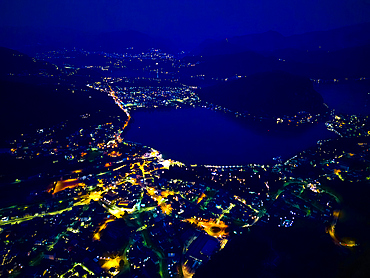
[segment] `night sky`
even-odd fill
[[[98,0],[2,0],[0,4],[0,26],[25,26],[43,28],[63,27],[86,31],[107,31],[134,30],[160,37],[202,40],[208,38],[222,38],[274,30],[286,35],[330,29],[370,21],[370,0],[210,0],[185,0],[181,1],[171,0],[137,0],[133,1],[117,0],[106,1]]]

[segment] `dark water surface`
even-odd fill
[[[340,113],[351,114],[349,115],[355,114],[370,115],[370,81],[366,80],[367,81],[354,81],[341,83],[337,83],[315,84],[314,88],[317,92],[321,94],[325,102],[330,108],[335,110]]]
[[[163,153],[165,158],[169,158],[186,163],[197,164],[229,165],[253,163],[266,163],[271,162],[272,158],[278,156],[288,158],[316,144],[319,139],[334,137],[333,133],[326,130],[324,124],[315,125],[303,131],[287,132],[261,132],[219,112],[215,112],[202,108],[185,108],[171,110],[133,111],[131,121],[125,135],[126,140],[138,142],[156,149]]]

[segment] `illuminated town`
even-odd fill
[[[31,134],[23,134],[9,143],[10,152],[13,158],[38,163],[41,158],[51,162],[47,172],[31,167],[30,171],[18,171],[8,177],[9,185],[27,187],[37,183],[37,189],[32,191],[21,203],[4,206],[0,209],[1,263],[1,275],[11,277],[114,277],[192,277],[198,268],[227,245],[229,240],[250,230],[259,225],[272,225],[286,230],[302,219],[310,219],[327,227],[327,233],[335,244],[348,248],[354,248],[358,245],[355,239],[341,239],[336,233],[335,228],[340,211],[340,199],[324,186],[326,181],[365,181],[370,179],[370,168],[349,166],[358,163],[369,166],[370,161],[369,148],[370,123],[368,117],[339,115],[333,110],[325,116],[327,129],[338,135],[333,139],[319,141],[316,146],[284,161],[278,157],[273,165],[254,164],[242,165],[186,165],[181,162],[163,158],[160,150],[125,140],[125,128],[130,125],[131,110],[167,107],[177,108],[200,106],[241,117],[246,115],[215,105],[200,101],[193,86],[168,86],[156,87],[125,85],[126,81],[119,78],[104,77],[102,81],[85,85],[112,98],[122,111],[122,116],[110,116],[108,121],[97,125],[86,124],[76,131],[69,133],[68,122],[36,130]],[[298,124],[320,121],[325,118],[304,113],[301,117],[297,116],[274,119],[276,126],[286,122]],[[154,59],[152,51],[133,58],[138,59]],[[164,54],[157,57],[171,62],[174,58]],[[87,122],[91,115],[87,114],[80,117]],[[339,140],[349,140],[343,145]],[[307,164],[311,170],[306,172]]]
[[[19,1],[0,1],[0,132],[0,277],[23,278],[121,277],[126,278],[255,278],[325,278],[370,277],[370,67],[370,0],[352,1],[235,1],[231,0],[207,1]]]

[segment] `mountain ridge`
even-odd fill
[[[314,90],[311,81],[307,78],[280,71],[273,71],[269,72],[259,73],[243,78],[226,82],[210,87],[199,90],[199,96],[204,100],[216,104],[221,105],[231,110],[261,116],[282,116],[287,115],[292,116],[300,112],[319,113],[324,111],[323,100],[322,96]]]

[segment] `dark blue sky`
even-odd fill
[[[108,1],[96,0],[1,0],[0,4],[0,25],[40,27],[66,27],[80,30],[99,31],[136,30],[152,35],[176,38],[189,38],[200,40],[207,38],[221,38],[274,30],[286,35],[302,33],[309,31],[323,30],[370,21],[370,0],[185,0],[181,1],[171,0],[112,0]]]

